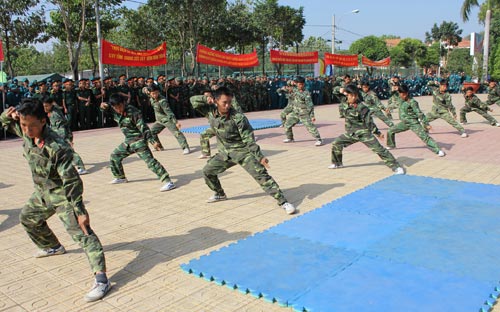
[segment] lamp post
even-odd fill
[[[335,14],[333,14],[332,17],[332,32],[331,49],[331,53],[334,54],[335,52]],[[356,14],[360,12],[360,10],[358,9],[355,9],[342,15],[349,14],[349,13]],[[332,76],[334,72],[334,65],[332,65]]]

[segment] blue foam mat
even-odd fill
[[[500,186],[412,176],[392,176],[310,212],[183,265],[185,271],[280,305],[293,307],[297,311],[489,311],[499,294],[500,260]]]
[[[258,130],[262,129],[279,127],[281,125],[281,121],[276,119],[251,119],[249,121],[251,125],[254,130]],[[182,129],[181,130],[182,132],[187,133],[200,133],[206,130],[209,126],[207,125],[204,125],[200,126],[195,126]]]

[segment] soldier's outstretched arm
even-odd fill
[[[1,126],[10,132],[20,137],[23,137],[23,134],[18,121],[19,121],[19,116],[15,108],[16,107],[10,107],[0,115],[0,122]]]
[[[204,95],[196,95],[198,96],[193,96],[189,99],[194,109],[196,109],[201,114],[206,117],[212,106],[213,105],[209,103],[209,99]]]

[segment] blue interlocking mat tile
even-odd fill
[[[271,128],[279,127],[281,125],[281,121],[276,119],[251,119],[249,121],[253,129],[256,130]],[[209,127],[208,125],[204,125],[200,126],[197,126],[181,129],[182,132],[187,133],[201,133]]]
[[[225,286],[283,306],[293,307],[297,311],[473,311],[489,311],[500,294],[500,186],[415,176],[392,176],[295,218],[181,266],[184,271]]]

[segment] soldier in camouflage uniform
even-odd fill
[[[465,98],[465,105],[461,108],[460,113],[460,121],[463,125],[467,123],[466,114],[473,111],[479,114],[489,122],[493,126],[500,127],[500,125],[495,118],[487,113],[489,111],[493,111],[487,104],[482,102],[474,93],[473,87],[469,87],[464,90],[465,92],[464,96]]]
[[[488,86],[488,97],[486,103],[487,105],[491,105],[496,104],[500,107],[500,88],[495,80],[494,81],[493,79],[489,81]]]
[[[399,106],[399,118],[401,122],[389,128],[387,136],[387,145],[388,149],[392,149],[396,147],[395,138],[395,134],[409,130],[411,130],[435,153],[441,157],[445,156],[444,151],[440,150],[436,142],[428,135],[427,131],[431,129],[431,127],[428,123],[426,117],[420,109],[417,101],[409,97],[407,85],[401,85],[399,88],[399,96],[401,100]]]
[[[456,110],[452,103],[451,95],[447,92],[448,86],[447,80],[443,80],[438,84],[433,81],[429,81],[428,84],[432,91],[433,99],[433,106],[431,111],[426,116],[429,123],[439,118],[444,120],[460,132],[462,138],[466,138],[468,136],[464,129],[456,120],[457,115]]]
[[[390,90],[391,95],[389,99],[388,100],[388,104],[386,110],[387,117],[393,119],[392,114],[393,110],[398,108],[400,104],[401,98],[400,100],[398,89],[399,91],[400,81],[399,76],[395,75],[395,76],[391,78],[388,82],[388,83]]]
[[[290,114],[293,112],[293,100],[291,97],[295,94],[295,90],[296,88],[293,80],[289,80],[286,87],[279,88],[277,92],[280,93],[280,96],[286,96],[288,100],[288,103],[286,107],[281,111],[280,115],[281,125],[280,127],[284,127],[288,116]]]
[[[382,112],[387,110],[380,101],[378,97],[373,90],[370,90],[370,86],[368,81],[363,81],[361,85],[362,89],[362,93],[363,103],[372,111],[373,115],[377,117],[385,123],[389,127],[394,125],[393,121]]]
[[[314,109],[310,93],[305,90],[305,79],[302,77],[297,77],[296,82],[297,88],[292,91],[293,93],[289,95],[292,107],[292,112],[287,117],[284,127],[286,136],[285,143],[290,143],[294,142],[293,132],[292,127],[296,125],[300,121],[306,128],[311,135],[316,139],[315,146],[322,146],[322,140],[318,131],[313,122],[315,121],[314,113]]]
[[[184,134],[180,131],[181,125],[177,120],[175,116],[172,111],[171,111],[165,98],[160,95],[160,91],[158,85],[153,85],[149,88],[150,94],[150,101],[153,108],[154,108],[156,121],[151,128],[151,133],[154,139],[154,142],[159,142],[159,149],[163,151],[163,146],[162,146],[158,137],[159,133],[166,128],[173,134],[176,139],[183,150],[183,154],[190,154],[190,149]]]
[[[56,105],[54,99],[47,98],[43,103],[43,107],[45,112],[49,118],[50,126],[51,129],[68,143],[73,148],[73,135],[66,118],[61,110],[59,106]],[[73,165],[77,168],[77,172],[81,175],[88,173],[80,156],[77,152],[73,150]]]
[[[333,95],[334,95],[338,98],[340,102],[339,107],[339,112],[340,118],[344,118],[344,111],[347,107],[348,106],[347,101],[347,99],[344,93],[345,88],[352,83],[351,76],[346,74],[343,78],[342,82],[341,83],[336,85],[333,89]]]
[[[168,191],[174,189],[175,186],[166,170],[153,156],[148,146],[148,141],[157,149],[159,149],[159,142],[155,141],[151,131],[145,123],[139,110],[131,105],[126,105],[126,99],[119,94],[112,94],[109,99],[109,103],[101,103],[101,110],[110,110],[114,118],[125,137],[125,141],[121,144],[111,153],[110,166],[114,179],[110,182],[113,184],[119,184],[128,182],[125,176],[122,163],[123,159],[135,153],[145,162],[150,170],[153,171],[164,185],[160,189],[160,191]]]
[[[18,111],[12,106],[0,116],[0,124],[23,139],[24,156],[27,160],[32,173],[35,189],[31,197],[21,211],[19,220],[30,238],[40,250],[34,256],[38,258],[64,254],[66,251],[46,222],[52,215],[57,214],[71,238],[83,248],[95,277],[95,284],[84,298],[88,302],[98,300],[105,296],[111,286],[106,274],[106,268],[104,252],[100,241],[90,226],[89,215],[85,208],[82,196],[83,192],[83,183],[72,164],[73,156],[73,150],[67,143],[47,126],[47,118],[41,102],[37,100],[25,99]]]
[[[405,174],[404,170],[391,153],[381,145],[374,135],[383,139],[383,136],[377,128],[373,121],[372,117],[373,111],[369,108],[361,101],[357,87],[353,85],[348,85],[345,89],[348,105],[344,111],[345,115],[345,125],[346,133],[336,138],[332,144],[331,157],[332,164],[327,168],[332,169],[337,169],[343,167],[342,156],[343,147],[344,148],[358,142],[363,143],[380,157],[388,167],[392,169],[395,174]]]
[[[208,118],[210,126],[213,130],[217,138],[218,146],[218,153],[209,159],[203,170],[205,181],[208,186],[215,194],[207,200],[210,203],[227,199],[226,195],[217,176],[236,164],[241,165],[261,186],[263,190],[276,199],[279,205],[289,214],[295,213],[295,207],[287,201],[275,180],[268,173],[266,168],[269,168],[268,160],[262,153],[254,138],[253,130],[248,120],[244,114],[236,112],[231,106],[233,95],[226,87],[221,87],[214,92],[214,97],[207,97],[203,95],[191,98],[194,107],[204,116]]]

